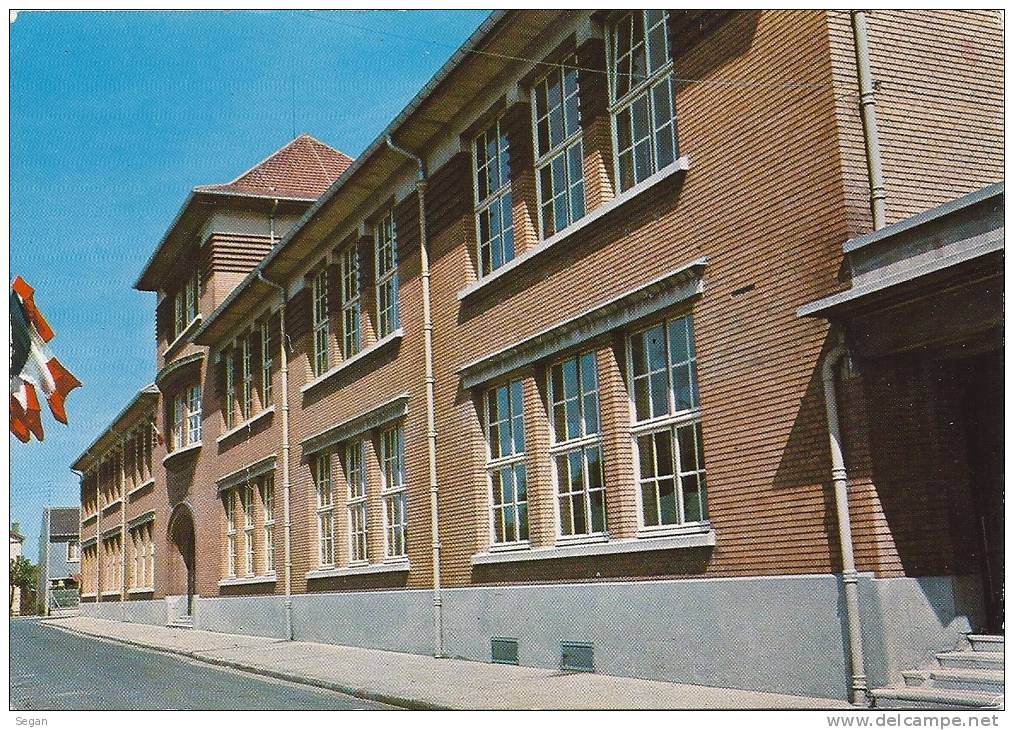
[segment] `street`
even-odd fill
[[[30,619],[10,621],[11,710],[154,710],[177,709],[230,710],[324,710],[395,709],[385,705],[326,690],[300,686],[285,682],[215,667],[174,656],[74,635]]]

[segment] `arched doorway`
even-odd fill
[[[172,509],[168,524],[168,536],[171,547],[169,561],[167,595],[186,596],[185,609],[187,615],[192,615],[196,584],[195,547],[194,521],[191,508],[185,503],[179,503]]]

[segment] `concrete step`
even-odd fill
[[[985,670],[973,669],[923,669],[902,672],[905,686],[914,687],[967,690],[971,691],[1002,694],[1004,685],[1004,674],[1002,670],[994,669]]]
[[[1004,653],[1004,635],[968,634],[968,640],[970,641],[973,651],[978,652],[993,652]]]
[[[997,693],[927,687],[906,687],[872,689],[873,706],[879,708],[897,708],[953,709],[978,707],[982,708],[999,706],[1003,701],[1002,692]]]
[[[1003,653],[999,652],[973,651],[951,651],[936,654],[936,658],[943,669],[1003,669]]]

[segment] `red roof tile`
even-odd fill
[[[231,182],[224,184],[200,186],[195,190],[241,194],[316,199],[346,170],[353,161],[350,157],[305,134],[300,136]]]

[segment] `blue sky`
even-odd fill
[[[154,380],[154,294],[135,291],[131,286],[194,185],[229,181],[300,133],[308,133],[354,157],[361,152],[487,16],[487,11],[379,11],[20,13],[10,29],[10,260],[12,277],[21,274],[36,290],[36,301],[56,332],[53,352],[85,384],[68,398],[69,428],[45,415],[46,441],[24,445],[11,438],[11,519],[20,522],[28,537],[25,553],[35,561],[43,505],[76,505],[79,485],[68,466],[109,423],[138,389]]]

